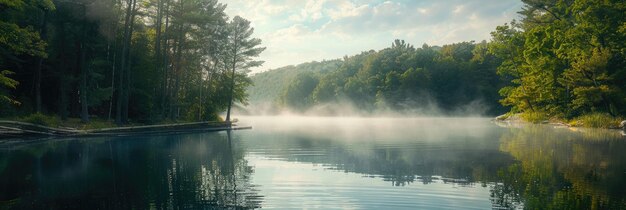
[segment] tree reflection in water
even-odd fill
[[[498,151],[497,140],[500,134],[495,132],[475,137],[463,137],[443,138],[422,144],[414,144],[413,139],[391,142],[386,140],[382,141],[345,141],[304,133],[296,133],[273,135],[255,135],[255,137],[264,141],[246,141],[247,147],[256,149],[265,156],[292,162],[307,163],[322,165],[331,170],[364,174],[370,177],[379,177],[395,186],[404,186],[416,182],[427,184],[435,182],[453,183],[459,185],[473,185],[477,183],[481,185],[497,181],[496,170],[514,163],[514,159],[508,154]],[[484,143],[483,138],[495,139],[492,144]]]
[[[291,130],[268,132],[257,130],[233,134],[227,132],[145,137],[95,138],[51,141],[0,150],[0,207],[31,208],[137,208],[171,209],[176,208],[259,208],[264,199],[268,206],[271,199],[262,197],[251,182],[254,171],[244,157],[246,153],[268,159],[303,164],[322,165],[328,172],[315,174],[331,175],[338,171],[361,174],[386,181],[391,185],[400,187],[414,184],[450,183],[455,186],[482,186],[492,194],[482,198],[497,209],[626,209],[626,141],[619,132],[598,129],[576,130],[539,125],[510,128],[498,128],[490,124],[472,121],[474,128],[460,131],[458,127],[442,126],[395,130],[388,128],[370,132],[365,135],[336,135],[337,132],[319,133],[319,129]],[[327,183],[304,180],[311,186],[322,186],[323,190],[332,189]],[[283,180],[271,180],[267,189],[280,189]],[[299,186],[288,193],[294,193],[312,189]],[[280,170],[278,166],[269,166],[271,170]],[[358,192],[345,195],[358,197]]]
[[[1,206],[19,208],[75,208],[84,209],[107,208],[154,208],[161,209],[184,208],[252,208],[259,207],[263,199],[249,182],[253,169],[244,158],[243,148],[237,145],[237,139],[230,139],[230,133],[216,133],[128,138],[102,138],[79,140],[50,141],[22,148],[8,149],[0,153],[0,194]]]
[[[599,129],[556,128],[548,125],[524,125],[524,126],[487,130],[476,136],[449,134],[436,136],[438,139],[427,139],[429,131],[420,130],[421,134],[409,135],[390,140],[360,139],[350,139],[347,135],[336,137],[315,131],[284,132],[279,135],[269,134],[262,135],[256,134],[256,138],[265,140],[261,143],[247,141],[251,148],[256,148],[265,156],[286,161],[322,165],[332,170],[364,174],[368,177],[379,177],[395,186],[403,186],[418,182],[425,184],[436,182],[451,183],[458,186],[478,184],[490,188],[492,207],[499,209],[626,209],[626,140],[619,131]],[[407,130],[391,130],[384,131],[396,134]],[[272,145],[266,149],[264,145]]]
[[[528,209],[626,209],[626,152],[626,141],[618,132],[599,129],[573,129],[561,128],[554,129],[547,126],[536,125],[510,129],[501,138],[500,150],[512,155],[518,162],[497,171],[501,184],[496,185],[492,191],[492,199],[494,203],[502,207],[509,208],[524,207]]]

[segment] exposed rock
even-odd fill
[[[626,120],[625,120],[620,123],[620,127],[625,130],[626,130]]]
[[[495,120],[500,121],[504,121],[508,119],[509,117],[509,115],[507,114],[502,114],[504,115],[497,116],[495,119]]]
[[[512,123],[524,123],[526,122],[522,119],[520,114],[519,113],[517,114],[509,114],[501,115],[497,117],[496,117],[495,121],[498,121]]]

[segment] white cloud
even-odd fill
[[[464,7],[463,5],[462,5],[455,6],[455,9],[453,11],[454,14],[459,14],[463,12],[464,8]]]
[[[255,70],[257,71],[316,60],[340,58],[344,55],[351,55],[367,50],[388,47],[394,39],[402,39],[419,47],[422,43],[437,45],[463,41],[489,39],[489,34],[497,26],[505,23],[516,17],[516,13],[521,7],[521,2],[513,1],[469,1],[461,0],[441,1],[435,0],[413,1],[349,0],[305,0],[301,1],[285,0],[262,0],[258,1],[242,0],[224,0],[228,4],[227,13],[232,16],[238,15],[251,20],[256,32],[255,36],[261,38],[267,49],[259,58],[266,61],[265,66]]]
[[[337,20],[343,18],[349,17],[360,16],[366,13],[367,12],[371,11],[369,5],[365,4],[366,5],[356,5],[353,3],[348,1],[344,1],[337,5],[338,6],[334,8],[330,8],[326,11],[328,12],[328,16],[333,20]]]
[[[416,11],[421,14],[426,15],[429,13],[429,10],[425,8],[417,8],[417,9]]]

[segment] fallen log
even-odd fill
[[[31,136],[35,135],[46,136],[72,136],[76,137],[85,136],[119,136],[138,135],[157,134],[176,133],[199,132],[211,131],[232,130],[251,129],[251,127],[241,127],[229,122],[211,122],[211,121],[187,123],[183,123],[156,125],[136,126],[120,127],[97,129],[77,130],[79,129],[68,129],[54,128],[46,126],[29,123],[14,121],[0,121],[0,136],[14,137],[19,136]]]

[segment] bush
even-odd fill
[[[224,119],[220,117],[217,113],[212,113],[208,115],[208,120],[211,121],[223,122],[224,120]]]
[[[544,112],[534,111],[536,112],[525,112],[520,115],[523,120],[533,123],[541,123],[549,119],[549,116]]]
[[[97,119],[91,119],[89,123],[85,125],[86,126],[82,129],[97,129],[110,128],[117,127],[113,122],[105,120]]]
[[[52,127],[51,126],[59,125],[60,124],[60,120],[54,116],[47,116],[40,113],[35,113],[20,119],[18,120],[20,121],[46,126]]]
[[[600,128],[618,128],[621,120],[618,118],[612,116],[607,113],[593,113],[589,114],[586,114],[575,118],[571,124],[573,126],[587,127]]]

